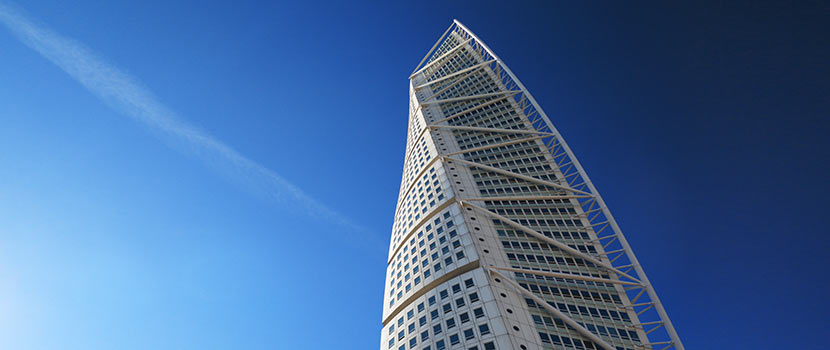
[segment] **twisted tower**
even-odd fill
[[[497,56],[469,30],[456,20],[433,46],[410,77],[409,124],[403,174],[390,245],[383,309],[382,350],[603,349],[684,349],[664,309],[611,213],[564,140],[527,90]]]

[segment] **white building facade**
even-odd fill
[[[381,350],[606,349],[684,349],[666,313],[610,212],[562,137],[526,89],[493,52],[461,23],[455,21],[421,61],[410,78],[409,124],[403,174],[390,245],[382,317]]]

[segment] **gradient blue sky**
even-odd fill
[[[358,226],[339,224],[285,195],[278,198],[263,193],[273,184],[244,180],[211,157],[200,156],[101,99],[2,27],[0,45],[0,349],[372,349],[378,346],[386,247],[400,180],[407,114],[407,75],[454,18],[458,18],[499,54],[535,96],[573,148],[615,214],[689,349],[822,349],[828,313],[828,184],[830,79],[827,5],[816,2],[797,5],[742,1],[686,4],[501,2],[274,3],[209,1],[28,1],[19,4],[37,23],[76,41],[134,78],[177,116],[282,177]]]

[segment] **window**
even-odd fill
[[[490,330],[488,325],[486,324],[481,324],[483,325],[479,325],[479,329],[480,333],[482,336],[490,333]]]
[[[431,314],[431,319],[434,320],[438,318],[439,317],[439,313],[438,310],[432,310],[430,314]]]
[[[405,333],[403,330],[399,332],[398,336],[398,340],[400,340],[404,338],[405,334]]]
[[[388,348],[392,348],[394,344],[395,339],[393,338],[391,339],[390,339],[388,344]]]
[[[496,348],[493,342],[489,342],[484,344],[484,350],[495,350]]]
[[[465,305],[465,301],[463,297],[461,298],[456,299],[456,305],[457,307],[461,307]]]
[[[440,293],[441,300],[442,299],[444,299],[448,297],[448,293],[447,290],[442,290]]]
[[[463,324],[469,321],[470,319],[469,314],[466,312],[463,313],[459,315],[460,319],[460,322]]]
[[[459,334],[454,334],[449,337],[451,345],[455,345],[460,343],[460,339],[458,335]]]
[[[453,293],[457,293],[461,291],[461,288],[459,284],[454,284],[452,287],[452,289]]]
[[[473,310],[475,317],[475,318],[479,318],[484,317],[484,313],[482,308],[477,308]]]
[[[433,334],[437,336],[439,334],[443,331],[442,330],[441,324],[440,324],[433,326]]]
[[[419,326],[423,326],[425,325],[427,321],[426,316],[423,316],[419,318]]]
[[[479,301],[479,298],[476,292],[474,292],[469,294],[470,301],[471,303],[475,303],[475,302]]]
[[[443,310],[445,314],[451,311],[452,311],[452,305],[449,303],[448,303],[443,306]]]
[[[421,340],[422,342],[428,340],[429,338],[429,332],[427,331],[423,331],[421,334]]]
[[[446,321],[447,329],[453,329],[451,328],[455,327],[456,323],[454,318],[451,318]]]
[[[435,304],[436,300],[437,299],[433,296],[432,296],[428,299],[428,303],[430,307],[431,306]]]
[[[446,349],[446,346],[444,341],[442,340],[438,340],[440,341],[436,342],[436,349],[438,350],[442,350]],[[493,349],[495,349],[494,347]]]
[[[414,349],[417,344],[417,338],[413,337],[410,341],[409,343],[410,349]]]
[[[474,338],[475,336],[473,329],[468,329],[464,331],[464,334],[465,340],[470,340]]]
[[[464,281],[466,287],[469,288],[474,286],[474,284],[473,279],[468,279]]]

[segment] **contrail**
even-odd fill
[[[293,206],[299,206],[310,216],[319,217],[349,231],[350,235],[369,233],[366,229],[356,224],[341,214],[321,203],[275,172],[246,157],[215,138],[182,120],[171,110],[159,101],[150,90],[144,87],[133,77],[97,56],[89,49],[77,41],[63,36],[27,18],[22,11],[0,2],[0,21],[22,42],[52,62],[113,108],[161,133],[165,140],[180,151],[195,155],[204,162],[226,175],[232,180],[240,183],[256,194],[281,203],[289,202]],[[363,237],[364,243],[370,237]]]

